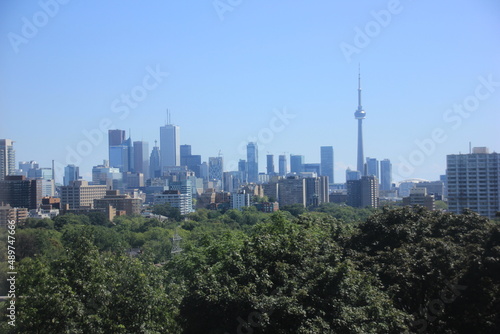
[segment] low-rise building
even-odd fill
[[[133,198],[126,194],[120,194],[120,190],[107,190],[106,194],[103,198],[94,200],[94,208],[101,208],[105,209],[110,205],[116,210],[125,211],[127,215],[139,215],[141,210],[142,200],[139,198]]]

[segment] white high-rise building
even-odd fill
[[[6,139],[0,139],[0,180],[4,180],[6,175],[15,175],[15,151],[13,147],[14,140]]]
[[[160,141],[161,163],[162,171],[164,167],[173,166],[180,166],[180,127],[170,124],[164,126],[160,127]]]
[[[497,212],[500,211],[500,153],[489,153],[488,149],[484,147],[478,147],[473,149],[471,154],[457,154],[447,155],[447,167],[448,199],[449,211],[460,215],[464,209],[469,209],[476,212],[485,217],[494,218]]]

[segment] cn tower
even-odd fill
[[[355,117],[358,121],[358,136],[357,159],[357,170],[364,176],[364,160],[363,147],[362,124],[363,120],[366,116],[366,114],[362,107],[361,100],[361,82],[360,69],[358,75],[358,107],[354,114]]]

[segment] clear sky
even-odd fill
[[[151,149],[170,109],[172,122],[181,127],[181,143],[192,145],[193,154],[201,154],[204,160],[223,152],[226,170],[235,169],[237,160],[246,157],[243,147],[250,140],[258,141],[260,170],[265,172],[265,154],[280,154],[302,154],[308,163],[320,162],[320,146],[333,146],[335,151],[335,182],[344,182],[347,166],[355,170],[357,127],[353,114],[357,107],[358,62],[362,72],[363,106],[367,114],[364,124],[365,156],[392,160],[395,180],[410,178],[436,179],[445,172],[447,154],[468,152],[469,146],[486,146],[500,152],[500,4],[499,0],[339,1],[316,0],[279,2],[258,0],[138,1],[44,0],[39,1],[1,1],[0,11],[0,137],[15,140],[16,160],[36,160],[44,167],[50,167],[53,158],[59,166],[77,162],[83,175],[90,179],[91,168],[107,158],[107,127],[131,130],[133,140],[148,140]]]

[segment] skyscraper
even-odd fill
[[[121,144],[125,141],[125,131],[123,130],[116,129],[114,130],[108,130],[108,136],[109,146],[117,146]]]
[[[378,208],[378,195],[379,197],[378,179],[374,176],[363,176],[358,180],[351,180],[347,181],[347,205],[355,207],[360,207],[362,208],[369,207]]]
[[[288,172],[287,164],[287,160],[286,155],[279,155],[279,175],[282,176],[286,176],[286,175]]]
[[[334,151],[332,146],[321,146],[320,151],[321,163],[320,176],[327,176],[329,181],[328,182],[330,185],[334,184]]]
[[[162,168],[170,166],[180,166],[180,127],[171,124],[167,124],[167,125],[160,127],[160,140],[161,162],[161,166]]]
[[[180,145],[180,151],[181,165],[186,165],[182,163],[183,157],[191,156],[192,154],[192,150],[191,145],[183,144],[185,145]]]
[[[385,159],[380,162],[381,182],[380,189],[386,191],[390,190],[391,189],[392,181],[392,165],[389,159]]]
[[[0,139],[0,180],[4,180],[6,176],[14,174],[15,170],[15,151],[13,147],[13,141],[9,139]]]
[[[346,173],[346,182],[349,181],[355,180],[359,180],[361,177],[361,172],[357,171],[354,171],[349,168],[347,168]]]
[[[63,186],[67,186],[71,184],[71,182],[76,181],[80,179],[79,171],[79,167],[78,167],[74,165],[67,165],[65,168],[63,180]]]
[[[243,183],[247,183],[248,181],[247,164],[246,160],[240,159],[238,163],[238,170],[241,176],[241,182]]]
[[[291,153],[290,158],[290,163],[291,171],[292,173],[296,173],[298,174],[303,172],[304,170],[304,156],[302,155],[292,155]]]
[[[275,172],[274,159],[274,155],[270,154],[268,154],[267,157],[267,174],[269,175],[273,175]]]
[[[250,182],[257,183],[258,181],[258,150],[257,143],[253,142],[249,142],[247,146],[247,162],[248,182]]]
[[[133,171],[134,165],[133,145],[130,137],[127,139],[125,139],[125,130],[108,130],[109,154],[109,163],[111,167],[119,168],[121,172]]]
[[[160,149],[157,145],[157,141],[155,139],[155,146],[154,146],[150,156],[150,178],[156,178],[161,177],[161,160]]]
[[[379,180],[380,178],[379,167],[379,163],[377,159],[375,158],[371,158],[367,157],[366,160],[366,169],[364,174],[370,176],[376,176]]]
[[[358,107],[354,114],[355,117],[358,121],[358,134],[357,157],[357,168],[360,173],[364,176],[364,160],[363,145],[362,126],[362,122],[364,118],[365,120],[366,114],[363,109],[361,101],[361,82],[360,71],[358,74]]]
[[[144,179],[149,179],[149,147],[148,142],[142,141],[136,141],[132,144],[134,144],[134,151],[133,149],[134,156],[134,171],[137,173],[144,173]]]
[[[209,180],[212,181],[216,180],[218,181],[222,181],[223,171],[223,159],[220,155],[219,157],[209,157]]]
[[[116,167],[118,168],[123,165],[123,147],[122,145],[125,140],[125,130],[114,129],[116,130],[108,130],[108,142],[109,158],[109,162],[111,167]]]
[[[121,144],[125,146],[124,152],[125,154],[123,161],[124,168],[123,166],[123,172],[134,172],[135,170],[134,157],[134,148],[132,140],[130,136],[127,140],[125,140],[123,144]]]
[[[464,209],[469,209],[478,213],[483,216],[493,219],[498,211],[500,211],[500,153],[489,153],[488,149],[484,147],[474,147],[471,154],[457,154],[447,155],[447,178],[449,211],[460,215]]]

